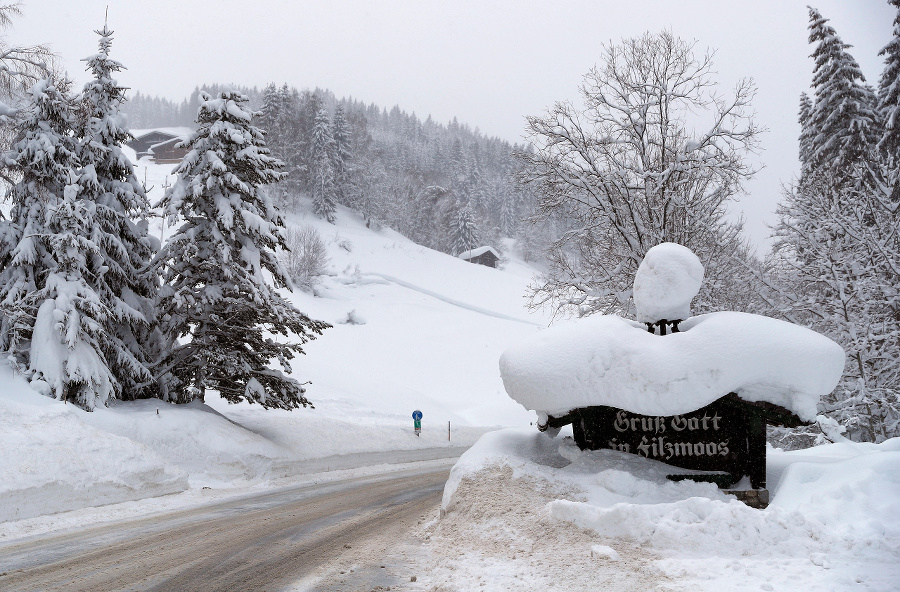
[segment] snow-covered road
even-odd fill
[[[227,590],[336,589],[343,583],[353,590],[357,584],[368,590],[375,583],[410,581],[411,575],[398,550],[424,516],[434,513],[454,458],[427,467],[264,492],[214,504],[126,522],[43,535],[0,547],[0,590],[86,590]]]

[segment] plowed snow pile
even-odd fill
[[[614,451],[580,451],[569,438],[552,439],[526,429],[510,429],[485,435],[455,466],[445,490],[441,518],[425,530],[433,568],[422,584],[426,590],[590,590],[619,591],[675,590],[744,591],[748,590],[897,591],[900,571],[900,439],[877,445],[844,443],[791,452],[769,449],[768,478],[774,500],[766,510],[753,510],[709,484],[667,481],[665,474],[672,471],[663,464]]]

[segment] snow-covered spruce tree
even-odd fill
[[[814,90],[813,103],[808,116],[809,143],[808,166],[813,169],[826,168],[835,178],[848,174],[876,141],[875,98],[873,90],[864,84],[865,78],[857,62],[847,51],[851,46],[842,42],[835,31],[815,8],[809,7],[809,42],[817,44],[811,57],[815,60],[812,85]]]
[[[334,181],[336,195],[341,203],[348,205],[348,197],[350,193],[350,176],[352,157],[350,144],[351,140],[349,127],[346,120],[343,107],[338,105],[333,116],[331,127],[333,140],[332,161],[332,167],[334,171]]]
[[[88,281],[97,273],[96,262],[102,258],[103,250],[94,240],[105,238],[95,230],[99,224],[98,208],[93,201],[80,199],[80,189],[73,174],[61,200],[48,211],[47,243],[52,255],[51,270],[43,288],[35,293],[35,300],[40,303],[37,311],[29,355],[33,386],[49,395],[74,403],[89,411],[121,395],[122,385],[112,370],[129,364],[137,376],[147,371],[131,358],[116,334],[109,330],[111,322],[120,317],[118,311],[111,309],[108,301]],[[115,354],[124,359],[115,360]]]
[[[335,221],[336,204],[335,193],[335,174],[332,164],[333,142],[327,113],[324,108],[319,110],[316,116],[311,140],[312,194],[313,207],[316,214],[331,223]]]
[[[74,130],[76,126],[75,101],[67,92],[69,82],[46,79],[35,84],[30,91],[31,104],[21,111],[20,137],[5,158],[5,165],[18,179],[6,196],[11,206],[11,218],[0,223],[0,345],[15,366],[24,371],[29,367],[29,350],[37,310],[41,303],[37,298],[37,293],[45,288],[48,273],[56,271],[49,241],[49,214],[63,199],[65,189],[78,167]]]
[[[528,118],[529,139],[535,149],[518,153],[523,166],[518,178],[539,197],[539,214],[544,220],[565,222],[564,231],[549,249],[550,270],[535,288],[531,302],[582,315],[628,310],[633,276],[648,249],[662,242],[676,242],[689,248],[704,260],[708,279],[732,272],[731,262],[704,257],[704,253],[737,253],[741,250],[719,243],[740,236],[725,219],[727,202],[740,193],[744,182],[755,172],[744,156],[756,148],[759,132],[749,105],[756,90],[749,79],[739,82],[732,97],[716,94],[710,53],[695,55],[693,46],[665,31],[605,46],[603,63],[585,76],[581,91],[585,106],[580,109],[569,103],[556,103],[545,116]],[[730,295],[710,293],[703,300],[714,309],[730,300]]]
[[[898,11],[893,23],[893,38],[878,54],[885,57],[885,66],[879,81],[877,92],[877,112],[882,125],[882,134],[878,141],[878,146],[883,155],[887,155],[894,159],[895,167],[900,153],[900,0],[889,0],[889,3],[896,7]]]
[[[812,147],[812,143],[810,121],[810,116],[812,109],[812,102],[807,94],[803,91],[800,98],[800,107],[798,115],[798,119],[801,129],[798,144],[798,150],[801,167],[801,176],[807,175],[809,171]]]
[[[451,226],[448,233],[451,241],[450,250],[452,254],[457,255],[478,247],[479,236],[477,227],[474,219],[474,215],[470,206],[466,204],[456,210],[456,215],[451,218]]]
[[[886,194],[892,208],[897,209],[900,202],[900,0],[889,0],[897,9],[897,14],[894,20],[893,37],[878,54],[884,56],[885,65],[878,84],[876,113],[881,127],[877,143],[877,158],[881,166],[873,170],[873,186],[882,194]]]
[[[845,64],[856,64],[836,35],[816,11],[811,9],[810,43],[817,43],[815,76],[816,100],[801,136],[801,161],[804,165],[800,181],[789,191],[778,210],[773,261],[780,288],[772,300],[775,312],[827,335],[842,345],[849,356],[844,375],[836,390],[823,400],[823,412],[841,424],[851,439],[877,442],[900,434],[900,369],[895,362],[900,356],[900,212],[896,198],[896,156],[875,147],[881,131],[877,126],[888,118],[876,118],[866,106],[872,93],[860,85],[861,75]],[[848,116],[828,120],[832,143],[823,138],[821,118],[817,121],[814,114],[826,111],[825,104]],[[881,82],[880,97],[888,95],[891,61],[889,57]],[[804,138],[813,138],[807,162],[803,162]],[[838,78],[837,82],[826,79],[826,72]],[[838,98],[827,94],[830,88]]]
[[[125,91],[112,76],[124,67],[109,57],[113,33],[105,26],[96,32],[100,37],[98,53],[83,60],[94,78],[85,85],[82,95],[83,123],[78,154],[81,167],[77,185],[81,187],[78,199],[88,202],[86,208],[92,212],[94,224],[88,235],[97,252],[86,261],[85,279],[109,311],[104,327],[109,336],[105,341],[107,362],[121,389],[116,396],[127,400],[156,395],[155,388],[147,367],[151,356],[158,354],[159,343],[154,327],[154,301],[158,279],[148,268],[153,251],[159,246],[147,233],[148,202],[143,188],[134,173],[132,164],[120,148],[131,136],[122,124],[120,113]]]
[[[269,155],[262,132],[251,124],[253,113],[248,109],[245,95],[224,91],[216,99],[204,94],[197,121],[199,128],[188,140],[189,152],[177,169],[178,179],[161,201],[166,217],[183,221],[155,258],[155,266],[161,271],[164,283],[160,294],[159,309],[165,333],[172,347],[157,369],[169,400],[181,402],[204,397],[206,390],[217,390],[228,402],[248,401],[269,408],[291,409],[309,404],[302,384],[268,365],[275,359],[289,373],[289,360],[302,351],[301,346],[330,325],[309,318],[276,293],[275,288],[289,285],[283,269],[275,255],[275,248],[285,248],[282,220],[263,188],[281,178],[281,162]],[[278,343],[266,334],[294,335],[295,343]],[[266,282],[266,273],[271,274],[275,287]]]

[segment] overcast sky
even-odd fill
[[[763,138],[760,160],[765,166],[735,209],[744,212],[749,236],[764,248],[782,186],[797,173],[798,94],[808,88],[812,72],[811,47],[807,44],[808,0],[475,0],[432,1],[166,0],[24,0],[22,14],[8,34],[16,42],[50,44],[79,86],[87,80],[81,59],[96,52],[97,38],[93,31],[101,27],[108,4],[110,28],[116,32],[111,55],[128,67],[118,81],[136,90],[181,101],[195,86],[209,81],[262,87],[273,81],[303,88],[319,87],[389,108],[396,104],[404,110],[447,123],[453,116],[489,135],[520,142],[526,115],[538,115],[556,100],[575,99],[583,75],[601,58],[601,44],[668,27],[677,35],[716,50],[715,62],[724,91],[742,77],[753,77],[760,91],[754,103],[760,123],[770,130]],[[851,49],[871,84],[877,83],[883,61],[876,55],[890,38],[895,11],[885,0],[811,0]]]

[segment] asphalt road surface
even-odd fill
[[[115,590],[192,591],[373,590],[409,582],[412,575],[399,550],[411,544],[409,533],[427,517],[435,514],[453,459],[448,459],[445,465],[284,489],[206,506],[130,521],[36,537],[0,547],[0,591],[81,591],[98,592]]]

